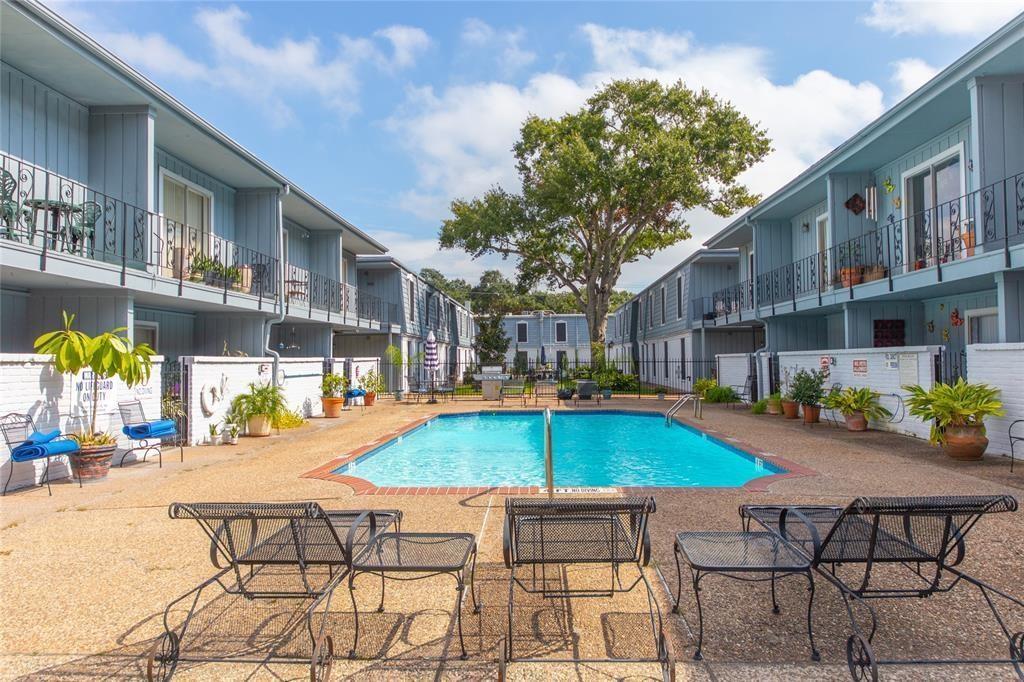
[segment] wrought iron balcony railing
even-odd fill
[[[332,314],[345,315],[378,323],[389,323],[396,319],[396,306],[387,303],[374,295],[359,291],[357,287],[336,280],[328,276],[288,263],[285,267],[285,298],[287,310],[291,311],[293,306],[308,308],[311,315],[314,308],[327,312],[329,321]]]

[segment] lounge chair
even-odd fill
[[[739,508],[744,531],[737,532],[712,551],[701,546],[701,533],[678,533],[675,553],[678,570],[681,557],[691,566],[701,631],[698,641],[698,655],[702,644],[703,626],[699,582],[704,575],[716,573],[749,580],[751,573],[769,574],[774,594],[774,578],[797,571],[809,578],[812,600],[814,576],[821,577],[840,591],[853,631],[846,644],[848,669],[855,680],[877,679],[879,664],[921,664],[929,661],[878,660],[871,645],[877,626],[877,615],[867,600],[879,598],[925,598],[948,592],[963,582],[978,588],[1009,644],[1010,657],[1006,660],[1024,680],[1024,631],[1011,631],[997,605],[1002,601],[1024,609],[1024,602],[983,582],[958,568],[968,552],[964,537],[986,514],[1017,511],[1017,501],[1009,495],[970,496],[858,498],[845,507],[745,505]],[[871,616],[867,633],[858,625],[854,606]],[[737,556],[746,563],[756,554],[759,566],[737,565]],[[808,605],[808,631],[814,656],[813,632]],[[960,658],[944,662],[969,664],[980,662]],[[678,610],[681,587],[681,570],[675,599]],[[895,570],[872,572],[881,563]]]
[[[314,618],[319,606],[327,614],[333,592],[348,576],[354,559],[393,525],[399,526],[402,512],[392,510],[328,511],[313,502],[291,503],[174,503],[168,508],[171,519],[194,519],[210,540],[210,560],[218,572],[171,602],[163,613],[164,632],[151,649],[147,664],[147,677],[151,680],[168,680],[180,661],[211,661],[209,652],[190,656],[186,654],[190,626],[204,591],[216,585],[222,593],[243,596],[246,600],[267,599],[289,599],[310,600],[302,616],[293,620],[280,638],[284,639],[303,621],[313,645],[310,667],[311,680],[327,680],[333,658],[333,639],[326,629],[327,617]],[[225,662],[251,660],[256,657],[269,663],[276,659],[252,646],[215,658]],[[186,614],[182,622],[172,627],[169,617],[180,607]],[[281,581],[291,578],[295,589],[282,589]]]
[[[45,483],[51,497],[52,493],[49,478],[49,468],[52,459],[67,456],[80,450],[77,441],[66,435],[62,435],[59,429],[52,429],[41,432],[37,429],[31,416],[27,414],[11,413],[0,418],[0,430],[10,451],[9,473],[1,494],[5,495],[13,475],[15,463],[30,462],[46,458],[46,464],[41,485]]]
[[[754,377],[748,374],[743,385],[732,385],[730,386],[737,397],[739,405],[748,405],[752,403]],[[731,405],[735,406],[735,401]]]
[[[499,402],[500,406],[504,406],[504,401],[508,398],[518,398],[521,402],[522,406],[525,407],[527,403],[527,398],[525,382],[521,380],[514,380],[504,382],[501,387],[499,394]]]
[[[506,566],[510,571],[507,631],[499,665],[499,680],[506,679],[506,667],[509,662],[587,662],[587,659],[516,658],[513,639],[516,589],[545,598],[609,597],[632,590],[641,583],[646,587],[655,657],[630,659],[631,662],[659,662],[666,680],[671,675],[660,610],[643,569],[649,563],[651,548],[648,526],[649,517],[656,509],[653,497],[628,497],[624,498],[551,500],[534,498],[510,498],[506,500],[503,538],[503,555]],[[571,564],[607,565],[609,579],[599,587],[584,587],[573,589],[561,584],[557,567]],[[638,576],[628,585],[619,573],[626,566],[634,566]],[[613,662],[617,659],[589,659],[590,662]]]
[[[1008,430],[1008,437],[1011,451],[1010,455],[1011,461],[1010,472],[1013,473],[1015,454],[1015,448],[1018,443],[1024,443],[1024,419],[1013,421]]]
[[[535,406],[541,398],[548,400],[554,399],[557,403],[558,399],[558,385],[557,381],[549,379],[541,379],[534,382],[533,391]]]
[[[141,451],[143,454],[142,459],[143,463],[150,453],[155,451],[158,456],[159,467],[162,467],[162,445],[164,440],[173,439],[179,448],[180,459],[183,463],[183,445],[174,420],[147,420],[140,400],[120,402],[118,406],[123,424],[122,432],[129,438],[131,445],[122,456],[119,466],[123,466],[127,455]],[[150,443],[156,441],[155,445]]]

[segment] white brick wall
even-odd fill
[[[967,367],[969,381],[986,383],[1000,389],[1003,404],[1006,415],[999,418],[991,417],[986,420],[986,430],[990,443],[987,453],[1009,454],[1008,428],[1014,420],[1024,419],[1024,343],[1007,343],[1003,344],[972,344],[967,346]],[[1021,457],[1022,443],[1017,446],[1017,456]]]
[[[905,398],[908,393],[901,388],[901,375],[908,379],[916,373],[916,383],[928,389],[933,384],[934,358],[941,346],[919,346],[917,347],[844,349],[809,351],[783,352],[778,353],[783,394],[787,390],[786,379],[793,376],[800,369],[819,370],[821,357],[834,358],[835,364],[829,365],[829,375],[825,383],[826,392],[832,384],[839,383],[844,387],[868,387],[884,395],[895,393]],[[931,425],[905,414],[901,423],[872,423],[872,427],[927,439]],[[866,361],[867,372],[863,375],[854,373],[854,360]],[[895,354],[899,364],[896,369],[886,367],[886,355]],[[881,401],[885,407],[895,412],[896,399],[883,397]],[[906,365],[901,364],[910,356]]]
[[[720,354],[716,356],[719,374],[718,379],[719,386],[729,386],[744,387],[749,374],[750,360],[750,354]]]
[[[75,433],[88,429],[89,413],[88,402],[91,398],[86,373],[75,376],[58,374],[48,356],[29,354],[0,354],[0,414],[17,413],[30,413],[39,429],[58,428],[64,433]],[[130,389],[118,380],[111,381],[101,397],[97,419],[97,430],[106,430],[119,436],[119,452],[115,453],[114,462],[120,462],[121,453],[128,447],[128,440],[121,435],[122,422],[117,407],[118,402],[139,398],[148,418],[155,419],[160,418],[160,396],[162,357],[155,356],[151,376],[148,382]],[[10,489],[40,482],[45,465],[45,460],[15,464]],[[11,472],[10,451],[0,440],[0,488]],[[53,461],[50,471],[51,481],[70,475],[70,469],[64,461]]]
[[[208,436],[209,423],[217,422],[222,423],[234,397],[247,391],[250,383],[267,384],[272,381],[273,363],[271,358],[196,356],[184,358],[189,368],[189,395],[186,404],[189,412],[190,444],[201,444]],[[323,358],[281,358],[279,362],[279,380],[290,408],[308,417],[321,414],[320,388],[323,372]],[[204,392],[206,408],[211,412],[204,410]]]

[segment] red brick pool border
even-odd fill
[[[348,485],[356,495],[470,495],[478,494],[521,495],[539,494],[544,490],[537,486],[475,486],[379,487],[366,479],[333,472],[338,468],[436,418],[440,414],[431,414],[415,420],[403,426],[301,475],[300,477],[329,481]],[[714,437],[748,454],[785,469],[785,472],[756,478],[744,484],[742,488],[750,492],[767,492],[771,485],[783,479],[814,476],[817,472],[785,458],[766,452],[714,429],[704,427],[691,420],[674,415],[673,419]],[[689,487],[653,487],[617,486],[616,491],[626,494],[653,494],[665,491],[676,491],[694,489]],[[658,411],[614,407],[607,411],[627,411],[663,415]],[[710,487],[699,487],[700,490],[731,489]],[[541,410],[516,410],[520,411],[541,412]]]

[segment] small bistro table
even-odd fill
[[[23,204],[33,210],[33,214],[49,212],[52,217],[51,248],[56,250],[58,237],[66,250],[68,240],[67,223],[72,213],[81,213],[81,207],[73,203],[61,200],[53,200],[38,198],[24,200]],[[43,235],[44,243],[47,236],[44,229]],[[65,220],[62,225],[62,216]]]

